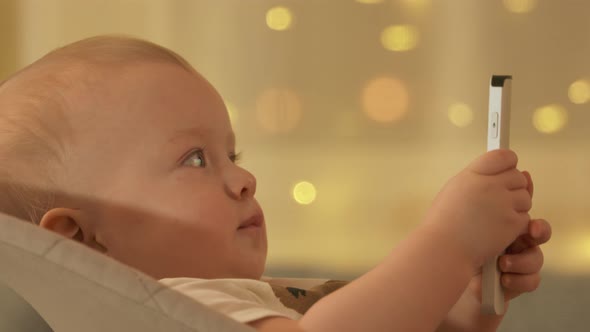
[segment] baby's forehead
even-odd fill
[[[182,68],[170,64],[154,63],[146,63],[118,69],[114,72],[109,68],[108,72],[101,72],[98,82],[86,82],[86,88],[73,89],[71,104],[74,110],[88,111],[109,117],[112,112],[114,116],[127,118],[134,123],[153,122],[158,125],[172,122],[190,123],[196,121],[203,122],[217,118],[219,111],[225,114],[225,107],[222,99],[214,88],[202,77],[192,72],[188,72]]]
[[[49,99],[60,100],[65,112],[79,114],[87,111],[98,112],[93,106],[101,106],[103,111],[113,108],[117,105],[131,100],[139,93],[149,94],[155,91],[156,87],[146,80],[146,74],[162,65],[158,63],[149,61],[133,63],[115,63],[109,64],[97,63],[64,57],[55,59],[51,62],[28,68],[20,77],[16,77],[16,91],[21,90],[27,95],[42,95]],[[168,63],[166,67],[174,67]],[[156,78],[150,77],[153,82]]]
[[[83,63],[68,62],[64,61],[48,61],[35,63],[23,69],[7,80],[4,85],[0,87],[0,96],[3,100],[12,99],[28,98],[30,101],[41,104],[45,101],[62,102],[70,95],[95,77],[95,71],[89,66],[84,65]]]
[[[168,112],[171,117],[178,117],[183,109],[194,110],[223,107],[223,102],[215,89],[201,76],[195,71],[190,71],[175,63],[150,59],[134,62],[98,62],[83,58],[64,56],[57,54],[30,66],[14,77],[13,90],[20,90],[22,95],[36,99],[35,103],[42,109],[50,106],[58,110],[73,129],[91,129],[99,123],[108,127],[124,121],[138,127],[141,122],[154,120],[151,116],[161,119],[161,112]],[[186,114],[186,123],[193,120],[192,114]]]

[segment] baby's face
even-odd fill
[[[116,79],[110,79],[107,86],[93,91],[92,96],[81,94],[71,97],[69,103],[75,111],[70,118],[73,129],[71,159],[69,163],[70,180],[80,193],[87,193],[105,204],[82,207],[82,212],[95,230],[97,241],[105,247],[108,255],[155,277],[191,277],[214,278],[228,277],[259,278],[264,269],[267,249],[266,230],[261,208],[255,199],[256,181],[254,176],[234,163],[235,149],[234,136],[224,104],[216,92],[204,79],[175,65],[146,63],[115,73]]]

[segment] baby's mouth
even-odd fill
[[[239,225],[238,230],[240,230],[252,228],[257,228],[261,227],[264,223],[264,219],[262,214],[257,213],[244,221]]]

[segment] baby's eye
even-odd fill
[[[199,149],[192,152],[183,160],[182,165],[186,166],[199,167],[205,167],[205,158],[202,150]]]

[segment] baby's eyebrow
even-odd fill
[[[193,138],[197,140],[203,140],[206,136],[201,128],[191,127],[193,128],[187,128],[178,130],[174,133],[168,141],[168,143],[174,143],[181,140],[188,138]],[[234,132],[230,131],[226,137],[226,143],[232,146],[235,146],[235,142],[236,140]]]
[[[201,129],[192,127],[194,128],[187,128],[178,130],[173,133],[168,141],[169,143],[173,143],[181,139],[187,138],[191,138],[202,139],[204,135],[203,134]]]

